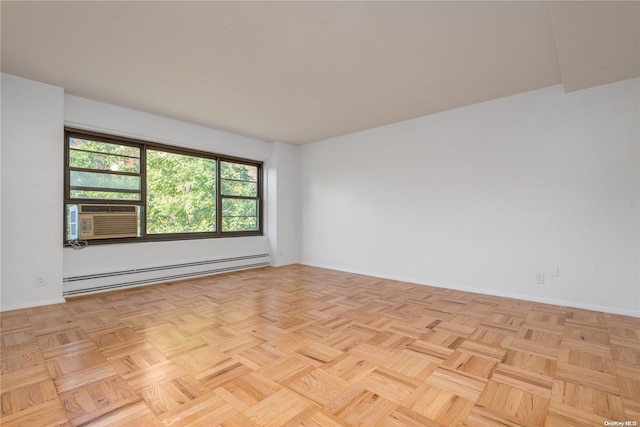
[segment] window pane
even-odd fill
[[[106,189],[123,190],[130,190],[134,192],[140,192],[140,177],[138,176],[119,175],[106,173],[73,171],[70,171],[70,182],[72,190],[76,187],[85,187],[83,188],[75,188],[76,189],[97,189],[102,190]]]
[[[221,179],[221,193],[224,195],[242,196],[251,197],[257,197],[257,182],[252,182],[233,180]]]
[[[140,158],[140,149],[136,147],[89,140],[76,138],[70,138],[69,143],[69,148],[71,149],[88,151],[100,153]]]
[[[222,202],[223,215],[222,222],[222,231],[252,231],[258,229],[257,210],[257,200],[235,199],[223,199]]]
[[[257,181],[258,167],[239,163],[227,162],[222,161],[221,164],[221,194],[226,195],[253,197],[257,197]]]
[[[152,150],[147,150],[147,234],[204,232],[216,232],[215,200],[216,196],[216,160]]]
[[[232,179],[256,182],[257,180],[257,168],[258,167],[244,164],[221,161],[221,178],[226,179]]]
[[[106,154],[83,151],[79,151],[71,149],[69,152],[69,163],[71,167],[78,168],[82,168],[117,171],[130,172],[138,173],[140,169],[139,164],[139,158],[118,156]]]

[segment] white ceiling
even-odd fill
[[[328,2],[1,2],[1,71],[66,88],[67,93],[266,140],[302,144],[560,83],[569,91],[640,76],[640,2],[505,2]]]

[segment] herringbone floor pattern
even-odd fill
[[[606,421],[640,421],[640,319],[410,284],[304,266],[261,269],[76,298],[62,304],[2,313],[2,426],[216,426],[341,426],[604,426]]]

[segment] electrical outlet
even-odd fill
[[[543,272],[540,272],[536,273],[535,283],[538,284],[544,284],[545,282],[545,275]]]
[[[42,275],[40,275],[35,277],[35,283],[36,287],[42,287],[46,286],[46,276]]]

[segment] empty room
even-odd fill
[[[563,426],[637,426],[640,421],[640,1],[537,1],[283,1],[175,1],[1,1],[1,22],[0,423],[4,426]]]

